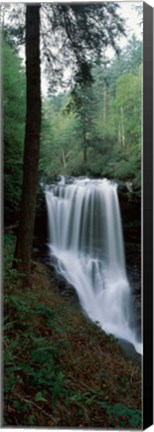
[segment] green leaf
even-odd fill
[[[134,415],[133,417],[129,419],[129,423],[131,427],[136,427],[141,425],[141,416],[139,415]]]
[[[35,401],[40,402],[45,402],[48,400],[46,399],[45,399],[41,392],[37,392],[39,393],[36,393],[35,398],[34,397]]]

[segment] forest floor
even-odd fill
[[[46,266],[36,260],[33,264],[33,282],[32,289],[21,290],[18,276],[11,270],[6,273],[7,283],[4,292],[4,381],[3,385],[4,397],[4,411],[3,426],[27,427],[90,428],[128,428],[141,429],[141,366],[126,357],[121,348],[112,336],[107,336],[98,326],[87,319],[81,311],[79,307],[61,296]]]

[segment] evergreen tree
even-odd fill
[[[124,33],[123,20],[118,16],[117,11],[118,7],[115,3],[111,3],[83,4],[59,4],[47,4],[42,7],[42,14],[45,13],[48,18],[49,29],[42,30],[42,36],[44,44],[44,55],[50,65],[50,72],[52,67],[55,77],[61,78],[62,68],[62,64],[66,67],[71,57],[72,71],[74,80],[79,83],[91,80],[91,59],[95,59],[96,55],[100,54],[103,46],[111,45],[117,50],[117,41],[120,34]],[[34,223],[38,173],[40,131],[41,111],[40,76],[40,4],[36,5],[26,5],[26,66],[27,88],[27,110],[24,160],[23,187],[18,235],[15,255],[16,261],[16,266],[25,273],[25,283],[30,285],[32,239]],[[54,49],[58,45],[58,55],[53,54],[51,42],[54,37]],[[49,34],[50,40],[47,39]]]
[[[3,58],[3,129],[4,151],[4,220],[5,224],[14,224],[18,220],[19,214],[19,208],[21,192],[22,178],[23,151],[24,145],[25,108],[25,72],[20,59],[14,51],[3,38],[2,54]]]
[[[15,253],[15,265],[21,272],[25,273],[23,280],[23,285],[26,286],[31,284],[31,255],[33,236],[35,217],[36,198],[38,177],[38,167],[40,138],[41,116],[41,91],[40,68],[40,5],[32,6],[27,4],[26,11],[26,77],[27,89],[26,100],[27,104],[26,109],[26,124],[25,137],[24,156],[23,179],[22,197],[20,213],[19,228]]]

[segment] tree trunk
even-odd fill
[[[66,164],[67,166],[66,161],[65,154],[63,148],[61,149],[62,161],[63,167],[66,168]]]
[[[103,91],[104,89],[103,96],[103,123],[105,127],[106,125],[107,109],[107,87],[105,82],[104,81],[104,86]]]
[[[121,125],[119,122],[118,131],[118,144],[121,145]]]
[[[23,183],[21,205],[19,225],[15,254],[14,266],[20,271],[24,273],[23,280],[23,286],[31,286],[31,258],[33,235],[35,218],[36,200],[38,177],[38,165],[40,141],[41,113],[41,100],[40,67],[40,5],[27,5],[26,8],[26,81],[27,85],[26,102],[27,106],[26,119],[25,140],[24,153]]]
[[[84,162],[87,162],[87,146],[85,142],[83,150],[83,158]]]
[[[86,125],[86,118],[84,114],[83,125],[83,161],[86,162],[87,162],[87,140]]]
[[[125,146],[125,137],[124,122],[124,111],[122,106],[121,109],[121,127],[122,141],[123,146]]]

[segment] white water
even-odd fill
[[[77,179],[71,184],[65,186],[65,181],[63,177],[60,182],[50,190],[46,190],[46,200],[48,213],[49,229],[49,246],[51,255],[56,257],[56,268],[76,289],[82,308],[93,321],[97,321],[107,334],[112,334],[116,337],[125,339],[133,344],[137,352],[142,353],[142,344],[136,340],[135,331],[131,326],[131,317],[130,288],[126,273],[122,231],[120,213],[117,192],[117,185],[105,179],[101,180]]]

